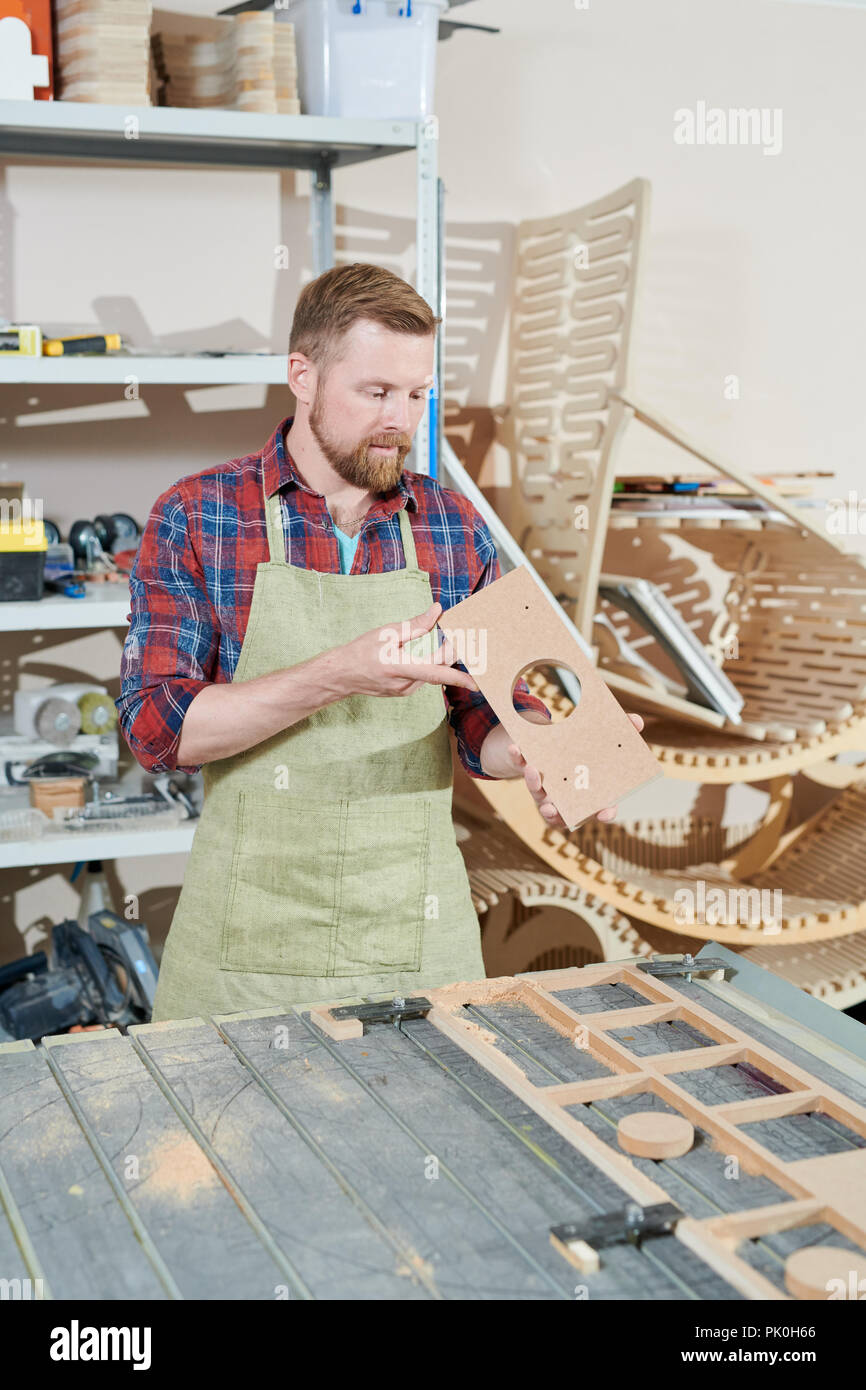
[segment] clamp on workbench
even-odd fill
[[[660,978],[684,976],[689,983],[694,974],[715,974],[720,971],[723,976],[728,964],[720,959],[699,956],[695,957],[688,952],[679,957],[671,957],[665,958],[657,956],[648,961],[640,960],[636,963],[639,970]]]
[[[432,1007],[432,1002],[424,996],[412,996],[408,1000],[396,994],[392,999],[361,1004],[309,1010],[311,1020],[329,1036],[337,1041],[363,1036],[368,1025],[383,1023],[398,1027],[403,1020],[424,1017]]]
[[[584,1273],[595,1273],[600,1267],[600,1250],[619,1244],[630,1244],[640,1247],[644,1240],[671,1234],[684,1214],[674,1203],[661,1203],[643,1207],[638,1202],[630,1202],[620,1209],[580,1223],[564,1223],[550,1229],[551,1244],[571,1263]]]

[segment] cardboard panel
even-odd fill
[[[487,701],[529,764],[540,770],[546,793],[571,829],[601,809],[619,804],[629,793],[664,775],[658,762],[593,665],[562,622],[525,567],[521,566],[445,612],[438,626],[453,644],[455,658],[472,674]],[[520,672],[532,665],[552,664],[570,668],[580,681],[581,698],[568,718],[543,726],[528,722],[513,708],[512,691]]]

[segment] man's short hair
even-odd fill
[[[340,358],[342,339],[357,320],[371,320],[394,332],[417,336],[432,335],[442,321],[412,286],[391,271],[369,263],[357,262],[331,268],[305,285],[297,300],[289,340],[289,353],[298,351],[315,363],[323,380],[331,366]]]

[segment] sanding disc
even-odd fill
[[[624,1117],[618,1124],[618,1140],[620,1147],[629,1153],[637,1156],[659,1159],[681,1156],[691,1150],[694,1140],[694,1127],[685,1117],[657,1110],[634,1112]]]
[[[52,697],[45,700],[39,707],[34,718],[34,727],[39,737],[60,747],[69,747],[81,729],[81,715],[77,705],[70,701],[60,698]]]
[[[78,703],[81,719],[81,729],[83,733],[94,735],[107,733],[114,728],[118,718],[116,706],[109,696],[96,692],[87,692],[79,698]]]
[[[800,1249],[789,1256],[785,1265],[785,1287],[795,1297],[806,1300],[861,1300],[866,1292],[866,1258],[858,1252],[827,1245],[819,1245]]]

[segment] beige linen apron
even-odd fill
[[[479,925],[451,816],[453,766],[441,685],[428,684],[406,697],[348,696],[239,755],[204,765],[205,802],[163,956],[153,1012],[154,1021],[395,992],[402,994],[455,981],[484,978]],[[248,623],[234,681],[243,681],[294,666],[376,627],[394,626],[427,610],[433,600],[428,573],[419,570],[408,512],[398,512],[406,567],[392,572],[352,575],[324,573],[290,565],[286,559],[279,493],[265,499],[270,560],[258,566]],[[431,635],[412,643],[415,654],[431,654]]]

